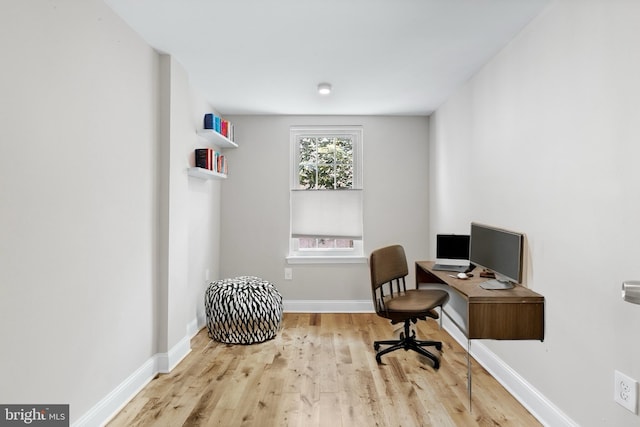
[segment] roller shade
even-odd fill
[[[363,189],[345,189],[343,190],[291,190],[291,229],[292,237],[311,237],[340,238],[356,240],[362,239],[363,229],[363,211],[362,207]]]

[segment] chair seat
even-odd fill
[[[424,316],[434,317],[429,313],[433,312],[432,307],[440,306],[447,302],[449,296],[447,292],[443,290],[430,290],[426,291],[420,290],[408,290],[399,295],[395,295],[391,298],[385,299],[385,306],[387,313],[392,314],[424,312]]]

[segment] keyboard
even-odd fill
[[[436,264],[433,266],[433,270],[440,271],[464,272],[468,272],[466,271],[470,269],[470,266],[451,265],[441,264]]]
[[[509,282],[500,281],[496,279],[492,279],[481,283],[480,286],[481,288],[490,290],[509,289],[513,288],[514,286],[515,285]]]

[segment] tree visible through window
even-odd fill
[[[345,137],[301,137],[299,143],[300,162],[299,167],[299,188],[306,189],[334,189],[353,188],[353,142],[351,138]],[[321,238],[300,238],[299,243],[299,249],[310,249],[353,248],[353,240],[349,239]]]
[[[299,167],[299,188],[306,189],[334,189],[353,188],[353,140],[348,137],[301,137],[299,141],[300,162]]]
[[[295,132],[294,147],[295,159],[294,167],[296,171],[292,188],[294,190],[322,191],[333,190],[337,191],[361,189],[361,178],[359,174],[359,154],[361,139],[361,131],[352,128],[345,131],[332,127],[325,130],[317,129]],[[327,236],[299,236],[294,239],[295,251],[303,252],[308,251],[341,251],[354,249],[354,240],[349,238],[339,238]]]

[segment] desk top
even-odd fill
[[[425,272],[439,280],[439,282],[449,285],[470,302],[499,303],[523,303],[521,302],[538,303],[544,301],[544,297],[528,288],[518,285],[513,288],[509,289],[490,290],[481,288],[479,284],[490,279],[478,276],[481,269],[477,268],[471,273],[475,275],[468,279],[459,279],[455,277],[456,273],[452,272],[433,270],[434,261],[417,261],[415,265]],[[416,281],[420,279],[417,274]]]

